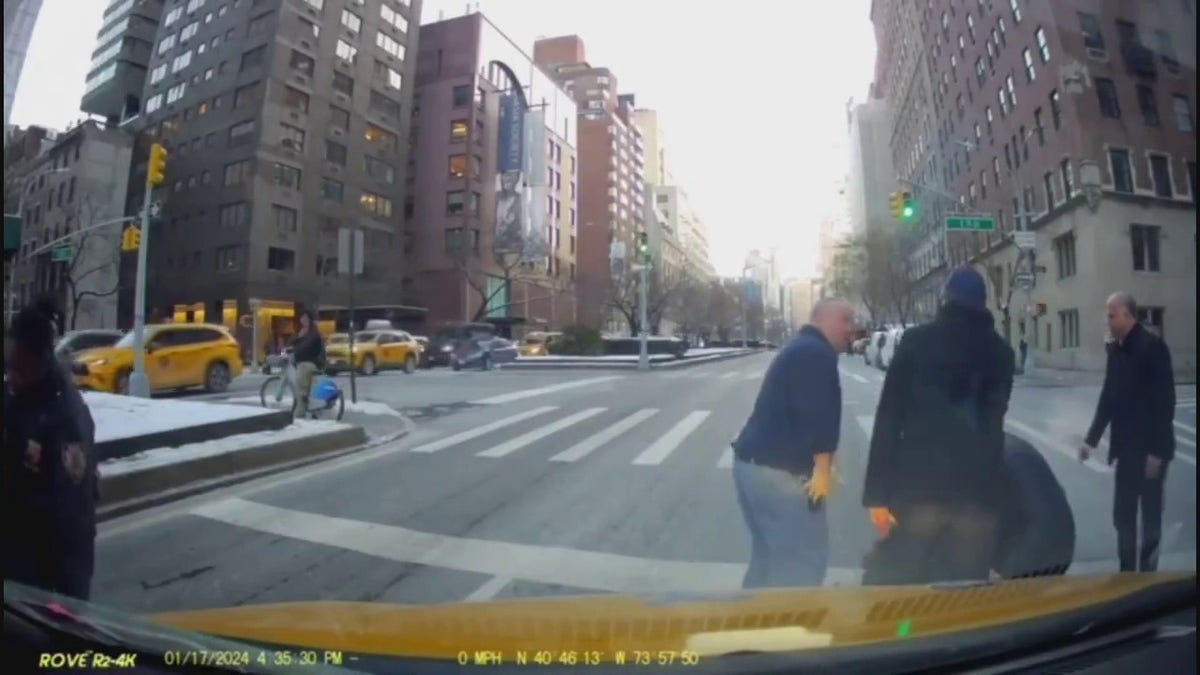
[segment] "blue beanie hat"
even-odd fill
[[[961,267],[952,272],[945,286],[944,293],[946,300],[974,309],[985,309],[987,294],[985,282],[981,274],[971,267]]]

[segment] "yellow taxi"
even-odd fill
[[[145,368],[151,391],[160,391],[202,387],[211,392],[224,392],[232,380],[241,374],[243,365],[239,344],[224,326],[199,323],[182,324],[160,324],[145,326],[143,341],[146,349]],[[92,349],[79,353],[75,358],[72,369],[77,386],[91,390],[128,394],[129,379],[134,363],[134,334],[131,330],[111,347]]]
[[[350,354],[349,335],[344,333],[333,334],[329,339],[326,348],[326,371],[331,374],[348,371],[352,368],[364,375],[375,375],[379,370],[401,369],[410,374],[415,371],[420,360],[422,349],[419,343],[410,335],[404,331],[392,329],[358,331],[354,336],[354,351],[352,359]]]
[[[549,332],[537,331],[527,334],[519,348],[519,352],[520,356],[532,357],[549,355],[549,344],[562,337],[562,332]]]

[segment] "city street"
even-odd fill
[[[304,600],[334,600],[421,603],[610,591],[642,593],[737,590],[748,556],[748,539],[734,495],[728,443],[744,423],[772,353],[666,372],[424,372],[359,378],[359,396],[404,411],[414,430],[403,439],[336,460],[272,476],[104,523],[100,530],[93,600],[137,612]],[[1080,464],[1074,453],[1089,420],[1099,387],[1017,386],[1009,415],[1010,430],[1040,447],[1070,495],[1077,523],[1076,572],[1115,570],[1115,538],[1110,517],[1113,474],[1100,460]],[[875,537],[859,501],[868,440],[883,373],[848,355],[841,362],[844,402],[842,438],[837,457],[840,485],[829,506],[833,552],[828,584],[857,584],[860,562]],[[1196,540],[1195,386],[1180,387],[1177,413],[1178,455],[1168,475],[1163,568],[1195,568]],[[222,399],[256,397],[260,376],[244,376]],[[376,424],[398,425],[396,418],[379,417]]]

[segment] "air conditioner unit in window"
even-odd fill
[[[293,120],[297,120],[297,122],[300,118],[299,114],[293,111],[289,113],[289,117]]]
[[[309,42],[305,40],[300,40],[299,44],[306,49],[312,50],[312,46]]]
[[[1101,61],[1107,61],[1107,53],[1105,49],[1090,47],[1085,49],[1087,56],[1091,59]]]

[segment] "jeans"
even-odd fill
[[[740,460],[734,462],[733,475],[739,503],[752,541],[750,564],[743,581],[743,588],[822,586],[825,579],[829,556],[828,531],[824,504],[814,509],[802,485],[807,477]]]
[[[1129,457],[1119,457],[1116,463],[1113,520],[1117,533],[1120,571],[1152,572],[1157,570],[1158,564],[1164,502],[1164,488],[1169,462],[1163,462],[1157,479],[1149,479],[1145,477],[1146,456],[1134,455]],[[1139,505],[1140,507],[1141,545],[1138,544]]]

